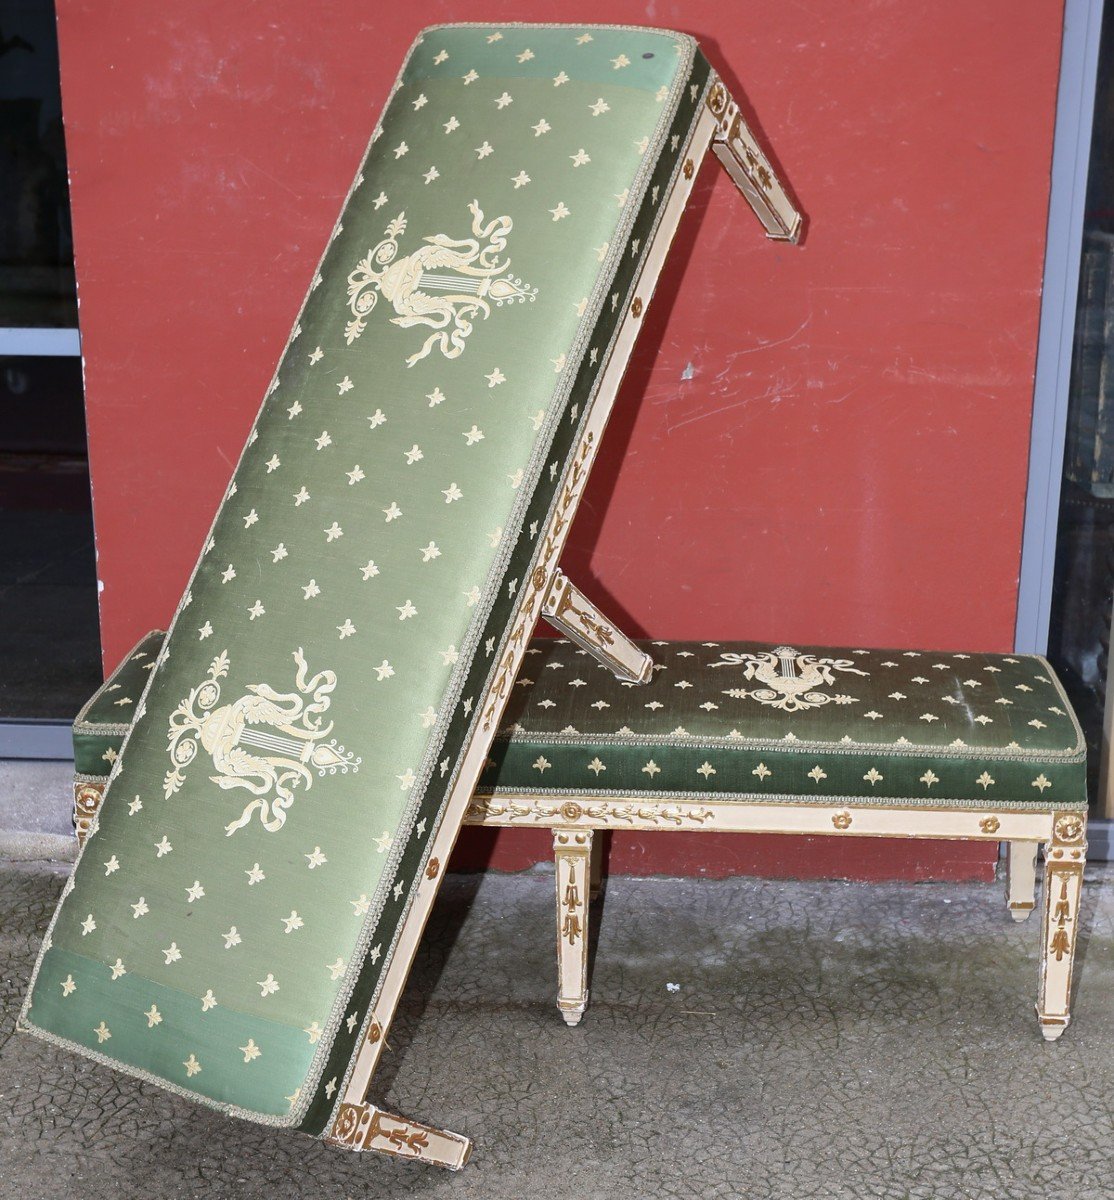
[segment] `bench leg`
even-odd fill
[[[1036,865],[1038,846],[1036,842],[1008,842],[1007,847],[1007,902],[1010,913],[1014,920],[1019,922],[1027,919],[1035,906],[1034,897],[1036,878]]]
[[[373,1151],[459,1171],[467,1163],[472,1147],[471,1140],[463,1135],[414,1122],[388,1113],[369,1103],[355,1104],[346,1103],[341,1106],[331,1132],[324,1140],[330,1146],[356,1151]]]
[[[1037,1012],[1042,1034],[1047,1041],[1059,1038],[1070,1021],[1071,985],[1086,849],[1086,817],[1082,814],[1071,813],[1058,816],[1054,821],[1053,838],[1045,847],[1045,871],[1043,889],[1039,988]]]
[[[554,831],[554,849],[556,864],[558,1008],[567,1024],[572,1027],[580,1021],[588,1002],[587,974],[588,956],[587,947],[590,862],[593,839],[591,831],[558,830]]]
[[[709,91],[706,103],[717,123],[712,143],[712,149],[761,222],[770,238],[797,243],[801,233],[802,218],[742,116],[739,106],[719,79]]]
[[[560,570],[555,570],[542,606],[542,615],[570,640],[594,657],[621,680],[642,684],[649,682],[654,667],[651,657],[611,623]]]

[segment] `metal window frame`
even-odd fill
[[[24,327],[0,326],[0,356],[53,357],[79,357],[81,353],[79,330],[75,327],[56,328],[52,327]]]
[[[1043,653],[1047,650],[1079,277],[1085,205],[1096,89],[1098,55],[1104,0],[1065,0],[1061,62],[1054,136],[1049,207],[1031,429],[1028,482],[1023,533],[1014,646],[1018,652]]]
[[[73,759],[72,722],[57,720],[12,719],[0,721],[0,759],[39,760],[61,761]]]

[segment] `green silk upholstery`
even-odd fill
[[[790,701],[791,688],[748,687],[747,664],[768,668],[777,648],[765,643],[640,642],[656,661],[653,680],[646,686],[627,685],[566,639],[534,638],[480,783],[480,791],[527,792],[550,789],[783,798],[784,789],[800,789],[800,800],[830,801],[838,784],[793,770],[773,785],[771,759],[788,764],[831,765],[833,754],[851,760],[842,785],[858,798],[892,798],[904,790],[928,800],[1001,807],[1006,778],[993,762],[1010,763],[1009,804],[1039,804],[1051,810],[1085,805],[1085,752],[1076,718],[1049,663],[1037,656],[817,649],[803,651],[833,676],[833,686],[817,679]],[[89,702],[74,728],[75,762],[84,762],[91,777],[105,777],[127,730],[110,706],[136,674],[133,662],[158,653],[164,634],[149,633]],[[885,779],[855,781],[854,767],[889,756],[902,775],[885,788]],[[716,750],[722,770],[685,772],[680,751],[693,749],[703,765],[705,747]],[[925,781],[917,762],[943,764],[950,777]],[[601,747],[621,758],[589,767]],[[94,763],[85,745],[111,751]],[[1032,786],[1042,772],[1049,783]],[[645,770],[650,755],[659,769]],[[984,768],[993,778],[979,783]],[[756,769],[765,760],[769,774]]]
[[[583,420],[701,108],[710,70],[688,36],[627,27],[493,26],[433,27],[416,40],[357,176],[113,769],[102,811],[83,849],[46,939],[20,1024],[56,1042],[237,1115],[319,1134],[330,1126],[467,744],[505,651],[511,619],[535,566],[558,489],[583,433]]]
[[[78,777],[99,781],[108,775],[132,722],[136,709],[165,637],[164,631],[151,631],[135,645],[78,714],[73,726],[73,738],[75,769]]]
[[[653,681],[642,687],[626,684],[566,639],[534,638],[478,788],[484,794],[579,793],[675,798],[679,795],[799,803],[861,802],[995,808],[1032,806],[1056,810],[1085,808],[1085,749],[1076,718],[1051,667],[1039,656],[812,649],[804,652],[834,679],[806,681],[805,691],[784,683],[777,663],[779,687],[767,687],[757,672],[771,667],[776,647],[758,643],[641,642],[656,660]],[[112,687],[129,665],[127,660],[87,706],[85,727],[75,726],[75,756],[89,736],[98,748],[118,749],[124,733],[110,710]],[[156,654],[163,634],[150,633],[136,649]],[[809,665],[794,658],[795,680]],[[108,775],[104,758],[92,775]],[[745,678],[752,661],[756,677]]]
[[[768,643],[641,642],[656,660],[653,680],[642,688],[624,684],[569,642],[538,638],[531,644],[478,792],[656,796],[802,804],[858,803],[925,807],[1081,809],[1087,807],[1085,745],[1077,720],[1050,665],[1037,656],[778,647]]]

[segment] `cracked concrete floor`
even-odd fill
[[[415,1196],[563,1200],[641,1200],[645,1197],[775,1200],[982,1200],[1096,1200],[1114,1195],[1114,873],[1088,875],[1075,1022],[1058,1044],[1043,1044],[1033,1017],[1037,925],[1008,920],[1001,887],[612,879],[601,905],[591,1004],[582,1026],[567,1030],[554,1008],[552,875],[450,877],[445,884],[377,1081],[388,1108],[472,1134],[477,1144],[471,1164],[460,1174],[328,1149],[307,1139],[227,1119],[12,1031],[17,1005],[65,872],[24,862],[0,869],[0,1197],[23,1200],[114,1197],[367,1198]]]

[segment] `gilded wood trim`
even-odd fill
[[[1060,814],[1055,818],[1051,836],[1044,848],[1045,874],[1042,895],[1041,953],[1037,1013],[1043,1036],[1049,1041],[1057,1039],[1070,1021],[1072,975],[1077,937],[1079,912],[1086,859],[1086,815],[1072,812]]]
[[[73,786],[74,795],[73,822],[76,836],[79,846],[83,845],[93,825],[102,803],[105,789],[105,783],[76,779]]]
[[[533,825],[542,827],[639,830],[684,829],[709,832],[782,833],[817,835],[1039,842],[1051,837],[1054,813],[999,807],[993,810],[918,806],[871,806],[849,799],[827,804],[795,804],[724,802],[706,798],[698,802],[662,797],[649,802],[645,797],[599,796],[570,793],[564,797],[501,793],[494,796],[475,795],[466,813],[465,824],[494,827]],[[998,822],[994,827],[988,823],[989,816]]]
[[[588,914],[591,888],[590,875],[593,836],[590,830],[559,829],[554,831],[553,843],[555,862],[557,917],[557,962],[558,988],[557,1007],[566,1023],[572,1027],[579,1022],[588,1002],[587,970],[588,958]]]
[[[344,1103],[340,1107],[332,1131],[324,1140],[331,1146],[358,1151],[374,1151],[459,1171],[470,1158],[472,1141],[463,1135],[408,1120],[386,1112],[373,1105]]]

